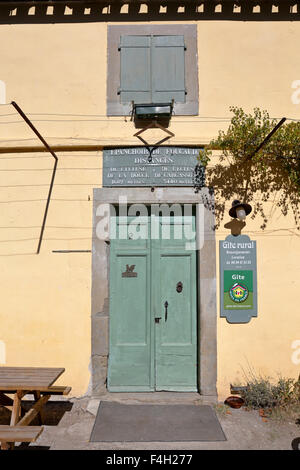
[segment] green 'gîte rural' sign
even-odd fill
[[[250,321],[251,317],[257,316],[257,278],[256,255],[256,241],[251,240],[247,235],[240,235],[236,236],[230,235],[220,242],[220,307],[221,317],[225,317],[229,323],[246,323]]]

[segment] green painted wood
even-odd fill
[[[190,239],[192,232],[195,232],[195,216],[193,215],[185,219],[183,226],[181,217],[174,216],[169,224],[169,218],[160,217],[160,238],[157,243],[156,257],[154,271],[160,274],[159,280],[156,284],[155,298],[156,302],[156,310],[162,318],[160,324],[156,324],[155,379],[156,390],[197,391],[197,320],[196,316],[197,308],[196,261],[196,250],[190,250]],[[176,289],[178,282],[182,282],[182,291],[178,293]],[[166,300],[168,303],[167,316],[165,306]]]
[[[154,36],[152,39],[152,61],[151,65],[152,75],[152,102],[157,103],[172,102],[170,101],[185,103],[185,67],[184,36],[179,35],[177,36]]]
[[[189,218],[190,229],[182,227],[182,220],[175,217],[165,219],[161,217],[144,217],[142,224],[138,228],[133,217],[126,220],[116,216],[116,239],[111,239],[110,252],[110,346],[108,380],[108,390],[113,391],[147,391],[160,390],[197,391],[197,337],[196,310],[196,251],[187,249],[191,230],[195,230],[195,215]],[[137,233],[142,230],[148,233],[147,239],[135,239]],[[182,292],[177,292],[176,287],[181,280],[183,287]],[[166,318],[164,302],[168,300],[168,313]],[[158,324],[154,321],[156,317],[162,317]],[[183,235],[179,239],[180,229]]]
[[[136,103],[151,103],[151,36],[127,36],[121,36],[120,51],[121,51],[120,68],[120,93],[121,103],[134,101]]]
[[[151,340],[150,292],[149,288],[150,282],[150,245],[148,240],[134,240],[135,231],[140,228],[134,222],[134,217],[129,217],[127,221],[122,217],[111,218],[111,231],[116,227],[116,239],[111,238],[110,251],[110,346],[108,372],[108,390],[113,391],[128,391],[133,390],[140,391],[153,389],[153,366]],[[123,277],[123,273],[126,273],[127,265],[130,269],[134,266],[131,272],[137,277]],[[142,228],[147,229],[149,225],[149,220],[147,216]]]
[[[123,35],[120,39],[120,95],[121,103],[125,103],[133,101],[137,104],[146,103],[159,103],[170,102],[174,99],[175,102],[185,102],[185,55],[184,36],[180,35],[168,36],[155,36]]]

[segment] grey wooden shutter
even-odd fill
[[[175,102],[185,102],[185,79],[184,36],[177,35],[179,36],[153,36],[152,43],[152,86],[152,101],[157,103],[162,102],[171,102],[173,98]]]
[[[185,102],[185,77],[184,36],[133,36],[121,36],[120,45],[121,57],[120,80],[120,99],[121,103],[127,103],[133,101],[137,104],[146,103],[158,103],[171,102],[173,98],[175,102]]]
[[[133,101],[136,103],[151,103],[151,59],[151,36],[121,36],[120,47],[121,52],[120,85],[120,93],[121,103],[124,103]]]

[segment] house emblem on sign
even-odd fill
[[[231,299],[236,302],[242,302],[247,299],[248,295],[248,291],[246,287],[243,285],[237,283],[233,285],[229,292]]]
[[[122,277],[137,277],[137,273],[135,272],[134,271],[135,265],[131,265],[130,267],[127,263],[126,267],[126,271],[122,273]]]

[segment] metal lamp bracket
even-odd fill
[[[152,159],[152,152],[160,145],[164,142],[171,138],[175,136],[176,135],[161,125],[156,121],[152,121],[152,122],[142,129],[133,135],[136,137],[145,145],[149,152],[148,162],[151,163]],[[165,137],[159,141],[151,145],[142,137],[141,136],[142,133],[151,128],[158,128],[162,130],[168,134],[169,135]]]

